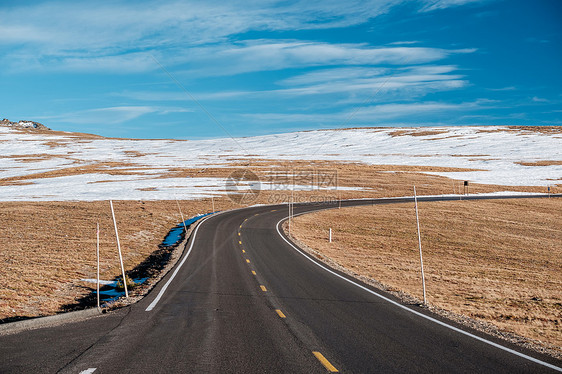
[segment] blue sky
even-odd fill
[[[423,0],[325,1],[166,1],[152,2],[66,1],[5,1],[0,2],[0,118],[37,120],[56,130],[77,131],[116,137],[147,138],[202,138],[257,135],[309,129],[369,126],[490,125],[562,125],[562,1]]]

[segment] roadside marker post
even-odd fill
[[[291,235],[291,227],[293,214],[294,204],[294,186],[293,184],[293,188],[291,191],[291,197],[289,203],[289,222],[288,226],[289,230],[289,235]]]
[[[290,236],[291,228],[291,202],[288,198],[288,230]]]
[[[214,197],[212,197],[212,212],[215,212],[215,210]]]
[[[97,307],[99,310],[100,306],[100,293],[99,295],[100,289],[100,263],[99,242],[99,236],[100,232],[99,227],[99,220],[97,223],[97,232],[96,234],[97,238],[96,247],[97,267],[96,287],[97,301]]]
[[[423,300],[424,306],[426,303],[426,291],[425,280],[423,262],[422,252],[421,239],[418,210],[417,197],[415,186],[414,187],[414,195],[415,207],[417,226],[418,239],[419,247],[420,262],[421,270],[422,281],[423,293]]]
[[[176,198],[176,202],[178,209],[179,210],[182,221],[182,223],[184,227],[185,235],[187,235],[187,228],[185,222],[184,217],[181,210],[178,200]]]
[[[121,249],[120,244],[117,227],[112,200],[110,200],[110,206],[111,208],[114,225],[115,230],[119,256],[122,273],[122,276],[125,293],[126,298],[128,298],[128,292],[127,285],[124,268]]]
[[[332,243],[332,228],[330,228],[329,231],[329,242]]]

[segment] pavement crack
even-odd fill
[[[97,339],[89,346],[85,349],[78,355],[71,360],[58,370],[57,373],[61,373],[62,372],[74,363],[83,356],[89,351],[104,338],[109,334],[116,330],[117,329],[121,326],[125,318],[129,315],[131,311],[131,307],[127,307],[127,312],[120,320],[118,324],[105,333],[103,334]]]

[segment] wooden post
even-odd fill
[[[123,262],[121,249],[120,244],[117,227],[112,200],[110,200],[110,204],[111,208],[115,231],[116,235],[119,256],[122,273],[122,277],[124,286],[125,294],[126,298],[128,298],[128,292],[126,279]]]
[[[420,260],[421,270],[422,279],[423,295],[423,303],[426,304],[426,291],[425,280],[423,264],[422,249],[421,242],[421,238],[419,222],[418,208],[416,191],[414,185],[414,193],[415,207],[417,226],[418,237],[419,249]]]
[[[97,297],[97,307],[99,310],[100,306],[100,263],[99,242],[99,232],[100,234],[99,226],[99,222],[97,222],[97,243],[96,247],[97,267],[97,274],[96,281],[97,287],[96,285]]]

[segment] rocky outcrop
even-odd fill
[[[17,122],[13,122],[5,118],[0,121],[0,125],[4,126],[8,126],[16,128],[28,129],[49,130],[51,129],[47,127],[40,123],[32,121],[21,120]]]

